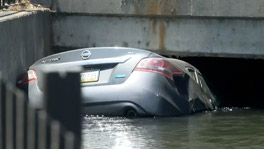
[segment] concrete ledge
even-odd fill
[[[50,45],[50,15],[49,11],[43,10],[28,10],[24,11],[8,13],[6,12],[1,12],[0,16],[3,15],[0,18],[0,69],[4,78],[13,83],[15,83],[18,76],[23,73],[27,71],[28,67],[32,64],[38,59],[43,57],[44,55],[49,53]]]
[[[113,46],[133,47],[151,50],[161,54],[170,55],[214,56],[221,57],[234,57],[263,58],[264,52],[264,32],[263,28],[264,24],[264,20],[260,19],[241,19],[207,18],[169,18],[127,17],[83,16],[71,16],[57,15],[53,20],[52,28],[53,32],[53,46],[61,51],[65,49],[88,47]]]
[[[127,15],[136,16],[140,15],[155,16],[195,16],[218,17],[264,17],[264,0],[73,0],[54,0],[50,4],[52,8],[58,12],[69,13],[78,13],[94,15]]]

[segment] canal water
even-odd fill
[[[118,117],[93,117],[87,116],[83,118],[83,149],[112,149],[156,149],[165,148],[202,149],[243,148],[264,148],[264,110],[255,110],[248,108],[224,108],[220,110],[209,112],[203,112],[185,116],[170,118],[147,118],[129,119]]]

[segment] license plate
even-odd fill
[[[84,72],[86,73],[81,73],[81,81],[82,83],[91,82],[97,82],[99,79],[99,74],[100,70],[92,70],[94,71]]]

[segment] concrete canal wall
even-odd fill
[[[0,71],[2,72],[2,76],[9,81],[15,84],[17,77],[21,74],[27,71],[28,67],[34,63],[37,59],[42,58],[46,54],[50,54],[50,12],[43,10],[26,10],[28,11],[14,12],[0,12]]]
[[[167,55],[202,56],[260,58],[264,58],[264,19],[264,1],[258,0],[156,0],[77,0],[73,1],[69,0],[56,0],[51,3],[46,4],[58,13],[53,16],[52,27],[53,34],[52,39],[53,52],[65,51],[69,49],[98,46],[126,46],[146,49],[154,51],[158,53]]]

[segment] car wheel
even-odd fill
[[[127,111],[126,109],[125,116],[127,118],[136,118],[137,116],[137,112],[133,109],[128,109]]]

